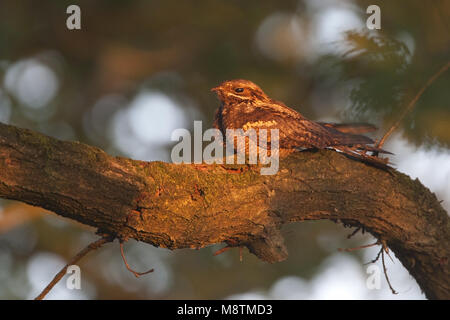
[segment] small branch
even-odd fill
[[[357,227],[352,233],[347,236],[347,240],[348,239],[352,238],[355,234],[356,235],[357,232],[361,230],[362,227]]]
[[[342,252],[342,251],[346,252],[350,252],[354,251],[371,247],[375,246],[381,243],[379,241],[375,241],[377,242],[371,244],[363,245],[357,247],[351,248],[339,248],[338,251]]]
[[[386,242],[385,240],[381,240],[382,247],[384,250],[384,251],[388,256],[393,263],[395,263],[389,252],[389,247],[388,247]]]
[[[385,277],[390,289],[393,294],[398,294],[392,286],[389,279],[387,272],[387,268],[386,268],[384,255],[385,253],[385,251],[384,244],[381,249],[381,254],[383,269]]]
[[[143,275],[150,273],[154,271],[154,269],[151,269],[147,271],[143,272],[138,272],[132,269],[129,265],[125,257],[123,247],[123,241],[120,241],[120,249],[122,258],[127,269],[129,271],[137,278],[138,278]]]
[[[383,251],[383,248],[381,248],[381,249],[378,253],[374,259],[366,263],[363,264],[365,265],[372,264],[378,261]]]
[[[220,249],[213,253],[213,256],[216,256],[221,254],[235,247],[228,246],[228,245]]]
[[[68,263],[57,273],[53,279],[39,295],[34,300],[42,300],[49,292],[62,278],[66,273],[69,266],[75,264],[90,252],[99,248],[105,244],[114,240],[112,237],[103,237],[91,243],[82,250],[75,256],[72,259],[72,260]]]
[[[450,67],[450,61],[445,65],[429,79],[423,87],[419,91],[409,104],[404,110],[400,117],[398,119],[392,126],[384,135],[381,139],[376,145],[376,147],[381,148],[387,139],[399,126],[408,113],[412,111],[413,108],[426,89],[441,75]]]
[[[392,258],[389,253],[389,248],[388,248],[385,240],[378,240],[378,241],[372,244],[367,245],[349,249],[343,251],[351,251],[360,249],[370,247],[377,245],[381,245],[381,247],[377,255],[374,259],[369,262],[364,264],[365,265],[374,263],[378,261],[381,255],[382,261],[383,271],[387,282],[393,294],[399,293],[395,291],[391,284],[387,273],[387,269],[385,265],[385,261],[384,256],[385,252],[388,255],[392,262],[394,262]],[[341,249],[338,250],[341,251]]]

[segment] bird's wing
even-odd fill
[[[339,145],[372,144],[373,142],[370,138],[360,135],[351,134],[342,132],[335,129],[307,119],[294,110],[289,108],[281,103],[277,102],[269,105],[260,105],[253,110],[251,114],[251,121],[243,117],[238,117],[233,124],[233,128],[242,128],[246,131],[251,128],[256,130],[261,129],[279,129],[279,144],[280,148],[290,149],[295,148],[324,148]]]
[[[333,128],[337,130],[345,133],[356,134],[361,134],[374,131],[378,129],[377,127],[371,124],[367,123],[333,123],[317,122],[320,124],[324,126]]]

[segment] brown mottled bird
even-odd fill
[[[258,129],[279,129],[279,156],[284,156],[298,150],[315,148],[320,149],[330,148],[344,153],[352,157],[377,166],[386,167],[387,159],[379,158],[366,152],[384,153],[388,152],[370,145],[375,142],[371,139],[360,134],[377,129],[373,126],[366,124],[339,124],[315,122],[307,119],[299,113],[280,102],[272,99],[258,86],[249,80],[237,79],[224,82],[211,90],[216,92],[222,104],[216,112],[213,126],[218,129],[224,134],[226,129],[241,129],[245,131],[252,128],[259,132]],[[270,136],[268,142],[270,143]]]

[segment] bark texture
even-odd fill
[[[0,124],[0,197],[17,200],[50,210],[58,214],[97,228],[99,233],[106,233],[124,240],[131,238],[157,246],[171,249],[198,248],[222,242],[235,246],[244,246],[261,259],[268,262],[276,262],[287,258],[287,251],[279,229],[285,224],[306,220],[329,219],[349,225],[362,226],[376,237],[385,241],[416,280],[429,299],[450,299],[450,271],[448,261],[450,254],[450,219],[435,195],[418,181],[394,170],[390,173],[348,158],[334,151],[302,152],[296,153],[281,161],[278,175],[260,176],[259,168],[245,165],[177,165],[160,162],[146,162],[111,156],[97,148],[76,142],[64,142],[28,130]]]

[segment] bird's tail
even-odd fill
[[[367,146],[355,146],[351,147],[347,146],[337,146],[332,148],[336,150],[343,153],[349,156],[349,157],[357,159],[368,164],[388,171],[392,167],[389,167],[389,158],[383,158],[373,155],[368,154],[365,152],[369,151],[381,153],[386,153],[393,154],[389,152],[379,148]]]
[[[388,154],[392,154],[392,153],[381,148],[372,145],[376,143],[369,137],[359,134],[349,133],[352,132],[364,132],[373,127],[366,124],[345,124],[341,126],[338,125],[330,126],[325,125],[329,131],[331,131],[335,139],[335,144],[332,148],[343,153],[344,153],[350,157],[358,159],[373,166],[387,170],[389,169],[389,159],[378,157],[379,153]],[[345,127],[344,131],[341,130]]]
[[[390,154],[392,155],[393,153],[389,151],[383,149],[375,146],[363,145],[355,145],[352,147],[354,147],[358,150],[366,151],[370,151],[377,154],[380,153],[386,154]]]
[[[392,153],[383,149],[373,146],[369,146],[375,143],[372,139],[366,136],[359,134],[344,133],[344,132],[334,127],[330,127],[326,126],[328,131],[332,132],[334,139],[334,146],[347,146],[351,147],[355,150],[366,151],[364,152],[370,151],[374,153],[392,154]],[[357,128],[355,127],[351,127],[355,124],[349,124],[349,126],[346,130],[350,128]]]
[[[371,124],[365,123],[330,123],[320,122],[318,123],[326,127],[335,129],[343,133],[354,134],[358,135],[359,134],[376,131],[378,128],[375,126]]]
[[[332,136],[334,141],[333,145],[328,146],[339,152],[341,152],[352,158],[356,159],[374,166],[389,171],[389,159],[378,157],[378,154],[382,153],[387,154],[393,154],[390,152],[374,146],[375,142],[370,138],[361,134],[364,133],[373,131],[377,129],[375,126],[365,123],[350,123],[346,124],[328,123],[320,123]]]

